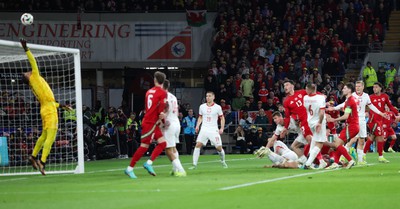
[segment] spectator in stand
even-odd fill
[[[398,76],[395,76],[395,80],[393,81],[392,86],[394,92],[397,97],[400,95],[400,76],[396,75]]]
[[[303,68],[302,75],[299,77],[298,82],[300,83],[301,87],[305,87],[305,86],[309,81],[309,75],[307,69],[308,68]]]
[[[274,103],[273,99],[269,98],[267,101],[267,104],[265,106],[265,110],[269,111],[274,112],[278,110],[278,108]]]
[[[225,99],[228,104],[232,104],[232,98],[236,95],[236,91],[235,87],[232,83],[232,79],[230,78],[228,78],[225,83],[225,87],[226,91],[225,93],[226,95],[226,99]]]
[[[241,83],[240,88],[243,93],[243,96],[247,99],[253,96],[254,86],[254,81],[249,78],[250,76],[249,74],[245,74],[245,78],[243,79]]]
[[[204,87],[206,92],[210,91],[213,92],[217,92],[218,86],[218,84],[216,78],[213,74],[212,70],[209,70],[208,76],[207,74],[204,81]]]
[[[321,75],[320,76],[318,68],[314,68],[312,73],[310,74],[309,81],[317,85],[317,86],[321,86],[321,85],[323,81]]]
[[[374,83],[378,81],[376,72],[374,68],[372,66],[370,60],[369,62],[368,60],[367,65],[363,70],[363,78],[365,81],[367,90],[369,94],[373,94],[373,87]]]
[[[378,68],[378,72],[377,73],[376,71],[377,81],[383,84],[387,83],[386,82],[386,73],[384,67],[385,66],[381,66]]]
[[[262,127],[265,131],[267,127],[267,124],[270,124],[270,120],[269,122],[267,116],[266,118],[265,110],[261,108],[262,109],[259,109],[258,113],[254,121],[254,124],[258,126],[258,127]]]
[[[232,99],[232,110],[235,111],[241,110],[243,107],[244,105],[245,107],[246,100],[243,96],[242,92],[239,90],[236,97]]]
[[[235,131],[233,135],[233,138],[236,142],[236,146],[239,146],[240,150],[240,154],[245,154],[243,153],[247,152],[247,143],[245,137],[245,132],[242,126],[240,125],[239,124]]]
[[[247,101],[246,99],[245,104],[240,110],[244,112],[252,111],[251,103],[248,99]]]
[[[387,70],[385,74],[386,79],[385,81],[386,87],[390,87],[388,86],[392,85],[393,80],[394,81],[396,74],[397,76],[397,71],[394,67],[394,64],[390,64],[390,69]]]
[[[258,96],[260,101],[265,104],[266,102],[267,104],[267,97],[269,93],[269,92],[265,87],[265,83],[263,83],[261,84],[261,88],[258,92]]]

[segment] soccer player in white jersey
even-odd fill
[[[179,154],[176,148],[176,143],[179,143],[179,136],[181,127],[180,122],[178,116],[179,113],[178,108],[177,98],[173,94],[168,91],[170,84],[169,80],[165,80],[163,84],[163,89],[167,91],[167,105],[168,103],[167,113],[164,124],[162,129],[161,129],[165,139],[166,139],[167,145],[165,150],[168,157],[171,162],[173,167],[172,174],[178,177],[186,176],[186,173],[179,159]]]
[[[195,130],[199,134],[197,138],[196,143],[193,154],[193,166],[188,169],[195,169],[197,166],[201,147],[207,144],[208,140],[210,140],[211,144],[214,145],[219,154],[222,165],[225,169],[228,167],[225,161],[225,153],[222,147],[222,143],[220,134],[222,134],[224,129],[225,121],[221,106],[215,103],[214,102],[215,96],[214,92],[206,92],[206,103],[200,105],[198,121]],[[218,119],[220,119],[220,127],[218,130]],[[200,124],[201,124],[201,129],[199,133]]]
[[[310,146],[309,156],[306,162],[301,168],[306,169],[312,168],[311,165],[320,151],[323,145],[323,143],[327,141],[325,109],[326,105],[325,100],[325,96],[320,94],[316,94],[316,84],[308,84],[306,87],[307,95],[304,96],[303,102],[305,107],[307,111],[308,123],[313,135]],[[320,159],[320,164],[318,168],[321,169],[325,168],[328,164],[322,159]]]
[[[370,97],[367,93],[363,92],[364,88],[364,82],[362,81],[356,81],[356,87],[355,85],[356,91],[352,93],[352,96],[354,96],[357,102],[358,113],[359,119],[359,124],[360,128],[359,133],[356,137],[350,140],[346,145],[346,149],[349,149],[358,139],[357,150],[357,160],[359,165],[364,164],[365,165],[363,148],[365,143],[365,139],[367,138],[367,128],[365,114],[365,110],[366,106],[368,106],[370,110],[382,116],[383,117],[385,117],[385,114],[384,114],[375,107],[371,102]],[[345,104],[346,103],[343,103],[335,107],[332,107],[328,108],[328,110],[333,108],[335,110],[339,110],[343,108]]]
[[[275,164],[271,167],[286,168],[298,168],[298,158],[297,154],[288,148],[283,142],[278,139],[284,128],[284,119],[279,111],[277,111],[272,114],[273,119],[277,126],[273,135],[268,140],[266,147],[262,147],[258,150],[253,153],[259,158],[263,158],[266,155]],[[292,133],[298,133],[298,138],[302,138],[302,140],[306,141],[302,133],[298,127],[299,126],[295,124],[295,120],[291,117],[289,126],[288,131]],[[274,148],[274,153],[269,149],[272,147]]]

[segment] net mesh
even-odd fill
[[[3,149],[0,150],[0,175],[5,174],[32,173],[36,172],[28,162],[28,158],[32,152],[36,141],[41,134],[42,126],[42,121],[40,115],[40,105],[30,89],[28,85],[22,83],[22,73],[31,70],[29,62],[23,49],[18,47],[0,46],[0,89],[1,93],[0,98],[0,136],[2,140]],[[69,102],[73,105],[76,98],[75,88],[74,63],[74,54],[58,52],[52,52],[30,49],[36,59],[40,73],[48,83],[53,91],[56,101],[61,104],[65,104]],[[69,171],[74,171],[77,165],[77,146],[76,121],[66,121],[63,117],[63,110],[59,109],[59,123],[57,136],[46,162],[46,173]],[[4,143],[7,143],[7,149],[4,148]],[[38,158],[40,160],[40,152]]]

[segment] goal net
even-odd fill
[[[30,89],[28,85],[22,83],[22,72],[31,71],[31,66],[24,51],[19,42],[15,42],[0,40],[0,175],[16,175],[39,174],[38,170],[34,170],[29,162],[28,158],[32,153],[34,146],[42,131],[42,120],[40,116],[40,105]],[[67,120],[62,109],[58,109],[59,121],[57,135],[52,147],[46,163],[46,174],[57,173],[84,173],[82,118],[80,64],[79,49],[74,49],[37,45],[28,43],[28,46],[36,59],[40,73],[48,83],[54,94],[56,101],[61,104],[66,104],[70,103],[76,111],[76,120],[72,119]],[[40,159],[41,152],[39,152],[38,159]]]

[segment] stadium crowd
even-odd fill
[[[317,84],[318,91],[327,95],[327,102],[331,101],[335,104],[342,103],[345,99],[341,91],[344,85],[343,79],[349,64],[360,62],[367,52],[381,49],[386,30],[389,30],[388,20],[392,7],[392,1],[344,1],[280,1],[218,1],[218,15],[214,23],[215,32],[212,49],[213,57],[208,71],[204,79],[204,90],[216,92],[216,101],[220,101],[221,106],[229,113],[228,118],[232,117],[232,122],[241,126],[235,130],[235,134],[243,131],[247,134],[258,130],[256,118],[261,116],[258,111],[267,113],[267,120],[260,123],[273,124],[271,115],[275,110],[284,113],[282,104],[285,97],[283,86],[284,80],[294,80],[296,89],[303,89],[308,82]],[[369,63],[365,68],[374,74],[364,73],[362,77],[367,83],[367,90],[372,93],[372,82],[379,81],[385,85],[386,91],[395,105],[399,106],[398,98],[400,94],[399,84],[400,78],[393,65],[388,69],[381,67],[377,72]],[[348,81],[355,82],[357,78],[353,76]],[[247,145],[252,144],[251,140],[247,140]],[[244,144],[240,140],[237,144]],[[252,115],[248,112],[257,112]],[[258,125],[261,129],[266,127]]]

